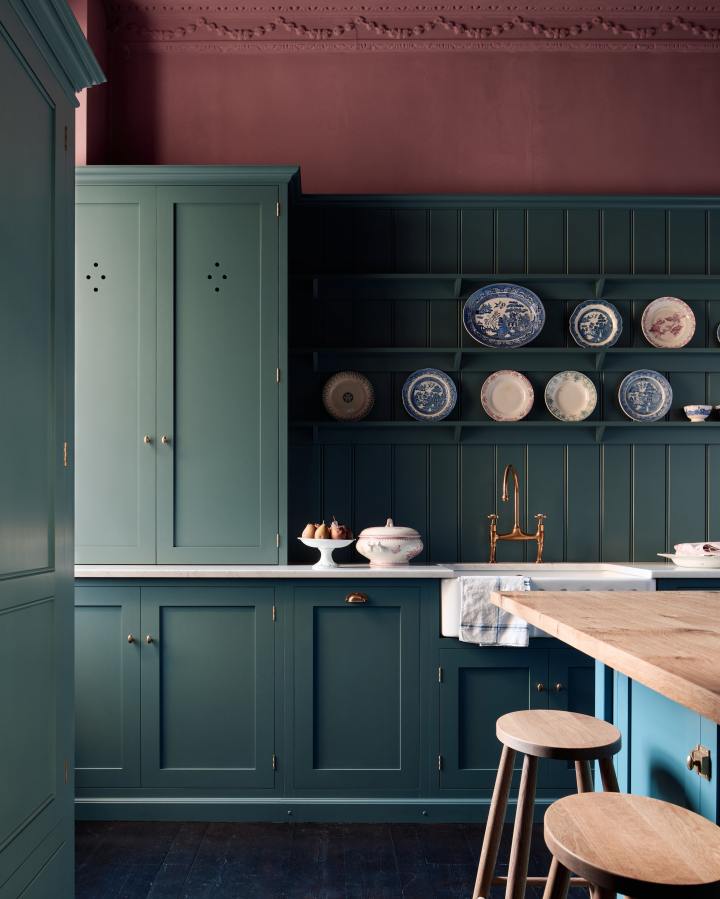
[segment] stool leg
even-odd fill
[[[525,895],[533,820],[533,813],[536,789],[538,761],[536,757],[526,755],[524,759],[513,834],[506,892],[506,899],[524,899]]]
[[[590,762],[585,760],[575,762],[577,789],[578,793],[591,792],[594,790]]]
[[[605,791],[612,792],[619,792],[619,787],[612,759],[608,758],[599,759],[599,765],[603,787]]]
[[[570,872],[554,857],[553,857],[548,878],[543,896],[543,899],[566,899],[570,882]]]
[[[479,864],[472,899],[480,899],[488,896],[496,865],[499,846],[506,814],[507,803],[512,779],[514,762],[516,757],[516,751],[503,744],[502,752],[485,830]]]

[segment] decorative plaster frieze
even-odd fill
[[[542,17],[498,7],[399,8],[382,12],[363,6],[328,7],[164,6],[123,3],[112,5],[111,26],[115,41],[128,52],[144,52],[171,46],[166,52],[230,52],[229,45],[266,53],[317,51],[355,52],[384,50],[461,51],[494,50],[512,51],[545,50],[599,51],[690,51],[720,49],[720,9],[691,18],[655,8],[644,11],[635,6],[618,16],[577,14],[575,18],[548,7]]]

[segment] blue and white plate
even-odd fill
[[[671,407],[673,395],[671,386],[665,377],[657,371],[651,370],[636,370],[625,377],[619,387],[618,398],[621,409],[630,419],[640,422],[652,422],[657,421],[664,417]]]
[[[463,315],[464,326],[472,338],[484,346],[495,348],[512,348],[524,346],[538,336],[545,323],[545,311],[541,300],[533,291],[518,285],[506,283],[498,283],[486,286],[472,293],[464,304]]]
[[[623,325],[622,318],[618,310],[612,303],[602,300],[590,300],[581,303],[576,307],[570,317],[569,324],[569,330],[576,343],[581,347],[594,348],[606,348],[615,344],[622,333]]]
[[[457,398],[457,391],[456,386],[452,379],[444,372],[433,368],[427,368],[413,372],[404,383],[402,390],[402,398],[404,407],[410,416],[420,421],[438,421],[447,417],[452,411],[456,404]]]

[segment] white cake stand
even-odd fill
[[[339,567],[333,559],[332,555],[333,551],[350,545],[354,542],[354,539],[320,539],[299,537],[299,539],[304,545],[315,548],[320,552],[320,560],[312,566],[314,570],[331,569]]]

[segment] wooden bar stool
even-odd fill
[[[566,899],[571,871],[580,875],[595,887],[594,896],[609,899],[619,893],[633,899],[689,899],[720,896],[720,828],[708,820],[692,812],[669,803],[641,796],[615,793],[595,793],[565,797],[549,807],[544,820],[545,840],[554,858],[543,899]]]
[[[604,789],[617,792],[618,786],[611,758],[621,747],[621,734],[613,725],[594,717],[572,712],[549,710],[523,710],[504,715],[497,720],[496,734],[503,747],[485,832],[472,899],[486,899],[492,884],[506,882],[506,899],[524,899],[526,884],[546,883],[547,877],[527,878],[539,757],[575,762],[577,786],[579,792],[593,791],[591,761],[598,761]],[[507,879],[495,876],[498,851],[505,818],[516,753],[524,754]]]

